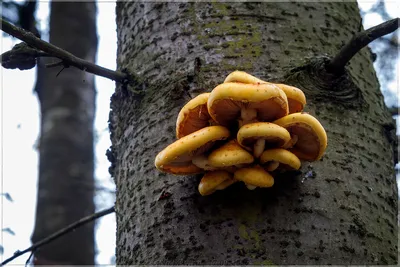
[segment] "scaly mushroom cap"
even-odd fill
[[[254,151],[255,156],[259,157],[265,148],[277,148],[281,147],[285,144],[291,139],[290,134],[286,129],[280,126],[273,123],[263,122],[257,122],[244,125],[239,130],[237,134],[237,139],[239,144],[249,150]],[[257,146],[262,146],[258,149]]]
[[[292,139],[296,140],[292,148],[288,148],[288,150],[295,154],[299,159],[310,161],[315,161],[320,159],[325,151],[327,146],[327,136],[325,131],[323,127],[317,119],[312,116],[308,114],[303,112],[304,113],[294,113],[277,120],[273,122],[285,128],[290,132]]]
[[[219,124],[225,126],[229,126],[237,121],[240,117],[244,109],[256,111],[255,118],[258,121],[272,121],[287,115],[288,113],[288,105],[287,98],[284,92],[276,86],[272,84],[255,84],[233,83],[223,83],[214,88],[210,94],[207,105],[210,116]]]
[[[213,193],[217,190],[222,190],[236,182],[238,181],[234,179],[233,180],[233,175],[230,173],[226,171],[210,171],[205,174],[201,180],[198,189],[201,195],[204,196],[209,195]]]
[[[211,149],[215,142],[219,140],[224,140],[228,138],[230,134],[227,128],[220,126],[209,126],[181,138],[168,146],[157,155],[155,159],[155,167],[161,171],[178,175],[198,173],[202,172],[202,169],[196,166],[192,163],[192,159],[196,156],[200,155]]]
[[[176,125],[176,134],[177,140],[185,136],[210,125],[211,118],[208,112],[207,105],[207,101],[210,93],[203,93],[190,100],[180,111],[177,118]]]
[[[279,148],[275,149],[270,149],[265,151],[261,154],[260,161],[261,166],[265,166],[267,171],[273,171],[276,169],[297,170],[301,167],[301,163],[298,157],[294,154],[287,150]]]
[[[241,71],[234,71],[227,76],[224,83],[231,82],[237,82],[249,84],[262,84],[264,83],[269,84],[273,84],[279,87],[286,94],[289,107],[289,114],[299,112],[301,112],[306,104],[306,98],[303,92],[299,89],[295,87],[283,84],[277,84],[264,81],[253,76],[245,72]]]
[[[243,164],[249,164],[254,161],[254,157],[237,143],[236,140],[232,140],[220,147],[212,151],[208,157],[208,161],[211,166],[221,168],[229,167],[234,166],[240,166]]]
[[[266,82],[251,75],[243,71],[240,71],[236,70],[228,75],[224,81],[224,83],[235,82],[250,84],[255,84],[266,83]]]
[[[305,95],[302,90],[299,89],[295,87],[283,84],[274,84],[276,85],[282,90],[284,91],[286,95],[288,100],[289,110],[289,114],[300,112],[301,112],[306,104],[306,99]]]
[[[267,172],[261,167],[257,165],[257,166],[252,167],[248,167],[242,168],[238,170],[234,173],[234,179],[241,181],[242,181],[247,185],[249,185],[259,187],[272,187],[274,183],[274,178]]]

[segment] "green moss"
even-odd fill
[[[211,22],[204,24],[204,29],[208,29],[208,33],[222,34],[225,35],[230,33],[231,32],[244,32],[242,33],[248,32],[246,25],[250,25],[244,20],[216,20]]]
[[[230,70],[234,71],[235,70],[239,70],[244,71],[253,69],[253,64],[250,62],[241,62],[235,65],[229,64],[231,63],[226,63],[227,60],[223,60],[221,63],[224,70]]]
[[[205,44],[207,45],[203,45],[203,48],[207,51],[214,48],[219,47],[217,45],[211,44]]]
[[[221,3],[217,1],[210,2],[212,12],[204,24],[198,20],[198,11],[195,4],[188,5],[187,14],[187,21],[181,25],[191,25],[181,28],[183,32],[189,31],[200,43],[205,50],[209,53],[211,52],[223,55],[220,63],[222,68],[229,71],[238,70],[249,70],[253,69],[254,62],[252,59],[256,60],[263,54],[262,41],[262,34],[261,29],[255,28],[248,19],[242,19],[239,17],[226,17],[232,15],[228,3]],[[219,40],[213,39],[218,38]]]
[[[189,32],[197,37],[199,37],[201,34],[201,26],[197,19],[195,7],[194,3],[190,4],[187,10],[187,15],[186,17],[188,21],[187,22],[189,23],[184,23],[181,25],[187,25],[189,26],[185,27],[182,28],[182,32]]]
[[[246,226],[244,224],[240,224],[239,227],[239,235],[242,239],[249,240],[250,238],[247,232]]]
[[[261,205],[259,204],[254,203],[254,205],[249,206],[245,208],[239,208],[237,212],[237,215],[242,221],[247,222],[251,224],[253,224],[258,220],[258,216],[261,212]]]
[[[241,245],[234,245],[233,248],[237,250],[239,250],[243,249],[243,246]]]
[[[205,33],[207,33],[199,37],[201,41],[207,38],[218,36],[229,36],[234,40],[225,41],[220,45],[224,50],[223,54],[227,56],[238,55],[248,58],[253,56],[257,57],[262,54],[261,43],[262,39],[262,35],[260,30],[251,28],[251,24],[249,24],[248,20],[243,20],[240,19],[236,20],[219,20],[207,23],[204,25]]]
[[[255,244],[255,248],[259,249],[260,247],[260,238],[258,234],[255,230],[251,230],[250,232],[250,236],[252,240]]]
[[[272,265],[276,266],[275,265],[271,260],[265,260],[263,261],[258,262],[254,262],[251,264],[258,265]]]
[[[202,66],[202,72],[206,73],[209,72],[213,72],[217,70],[217,69],[219,69],[214,66],[210,64],[208,65],[206,65]]]
[[[215,14],[212,15],[217,16],[225,16],[229,15],[229,12],[227,6],[228,4],[226,3],[222,3],[217,1],[217,0],[213,0],[211,1],[212,9]]]
[[[244,248],[243,249],[251,258],[256,259],[257,255],[253,252],[263,250],[261,247],[260,238],[258,234],[255,230],[249,229],[247,228],[245,224],[240,224],[239,227],[238,232],[239,230],[239,236],[243,239],[248,241]]]

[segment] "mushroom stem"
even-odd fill
[[[297,135],[294,135],[290,137],[292,138],[282,147],[286,149],[288,148],[291,148],[296,144],[298,140],[298,136]]]
[[[243,107],[241,110],[241,120],[239,120],[239,125],[240,127],[246,124],[250,123],[257,118],[257,111],[254,109],[250,109]]]
[[[253,185],[247,184],[246,183],[246,186],[249,190],[253,190],[258,187]]]
[[[207,158],[204,154],[196,156],[192,159],[192,163],[198,167],[205,170],[212,171],[217,169],[211,166],[210,165]]]
[[[268,171],[272,171],[271,172],[275,170],[279,167],[279,162],[275,161],[272,161],[268,163],[266,167],[267,172]]]
[[[259,158],[263,152],[265,148],[265,140],[263,139],[258,139],[254,145],[254,156],[255,158]]]

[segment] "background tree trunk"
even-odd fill
[[[36,219],[32,242],[36,242],[75,221],[94,212],[94,180],[93,123],[95,111],[95,88],[93,75],[73,68],[66,68],[57,76],[62,66],[46,69],[43,65],[57,60],[41,60],[36,87],[36,91],[40,100],[41,110],[40,160]],[[95,62],[97,46],[96,15],[96,6],[94,2],[81,3],[65,2],[52,2],[50,20],[50,42],[84,59]],[[36,265],[47,264],[94,265],[95,250],[94,231],[94,224],[88,224],[42,248],[35,253]]]
[[[111,102],[110,126],[113,158],[111,171],[117,186],[116,206],[117,218],[117,264],[345,264],[393,264],[397,262],[397,190],[393,167],[394,157],[393,120],[384,104],[368,49],[363,49],[352,60],[343,76],[336,78],[325,73],[323,65],[326,60],[325,55],[333,56],[362,26],[357,3],[147,3],[117,2],[118,67],[138,74],[146,81],[143,86],[135,88],[118,86]],[[302,173],[296,176],[277,177],[273,188],[250,191],[241,183],[207,197],[201,197],[197,190],[201,176],[180,176],[166,175],[157,171],[153,162],[157,153],[175,140],[175,123],[178,112],[189,99],[202,92],[209,92],[235,69],[243,70],[264,80],[284,82],[301,88],[305,92],[308,102],[305,111],[315,116],[325,128],[328,136],[328,148],[322,160],[311,164],[303,162]],[[159,200],[162,191],[172,193],[170,198]]]

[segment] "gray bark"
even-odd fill
[[[146,81],[143,86],[135,88],[118,86],[111,102],[110,125],[112,145],[112,172],[117,188],[116,202],[117,222],[117,264],[357,264],[395,264],[397,260],[397,190],[394,172],[394,152],[393,121],[384,103],[372,63],[370,49],[365,48],[352,59],[344,76],[335,78],[324,72],[323,65],[327,56],[332,56],[358,31],[362,29],[358,6],[355,2],[337,3],[148,3],[117,2],[118,67],[139,75]],[[206,197],[201,197],[196,188],[202,176],[176,176],[160,173],[154,166],[154,159],[157,153],[175,140],[175,123],[178,112],[189,99],[203,92],[209,92],[235,69],[243,70],[264,80],[282,82],[299,87],[305,92],[308,101],[305,111],[315,116],[325,128],[328,136],[328,147],[322,160],[311,164],[303,161],[301,174],[278,177],[273,188],[249,191],[240,182],[225,190]],[[172,193],[169,198],[158,200],[162,192]]]
[[[39,150],[40,156],[38,189],[35,228],[32,237],[34,243],[75,221],[94,212],[94,179],[93,124],[95,109],[94,75],[72,68],[66,68],[57,76],[62,66],[48,69],[44,68],[44,64],[58,61],[41,59],[35,91],[40,101],[41,113],[41,126]],[[96,58],[97,42],[96,19],[96,6],[94,2],[82,3],[68,3],[52,2],[50,20],[50,42],[82,58],[94,62]],[[94,224],[90,223],[60,238],[48,245],[41,247],[35,254],[35,265],[49,264],[93,265],[95,255]]]

